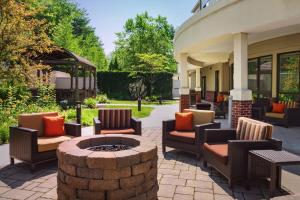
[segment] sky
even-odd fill
[[[191,10],[198,0],[72,0],[79,5],[80,8],[84,8],[87,12],[89,16],[91,25],[96,29],[96,33],[104,44],[104,50],[107,55],[111,53],[114,49],[114,42],[116,39],[115,33],[123,31],[123,26],[128,18],[133,18],[138,14],[147,11],[151,16],[155,17],[159,15],[167,17],[168,21],[176,28],[192,15]]]

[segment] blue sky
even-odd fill
[[[114,49],[115,33],[122,31],[123,26],[125,22],[128,18],[133,18],[137,14],[146,11],[152,16],[161,15],[167,17],[169,22],[176,28],[192,15],[191,11],[197,0],[72,0],[77,3],[78,3],[79,7],[84,8],[87,12],[91,21],[91,25],[96,28],[96,33],[101,39],[104,44],[104,48],[107,55]]]

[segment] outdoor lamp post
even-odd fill
[[[76,122],[79,124],[81,124],[81,101],[77,101],[76,104]]]

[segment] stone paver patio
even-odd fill
[[[160,188],[158,194],[160,200],[182,200],[197,199],[202,200],[249,199],[265,199],[267,192],[265,183],[258,183],[248,191],[241,186],[236,186],[232,189],[229,189],[226,180],[214,170],[208,169],[203,169],[201,163],[193,155],[169,149],[164,158],[161,152],[161,128],[147,128],[142,130],[144,136],[157,143],[159,148],[158,177]],[[56,191],[56,174],[57,168],[55,162],[39,166],[37,172],[31,173],[26,165],[20,163],[14,166],[6,166],[0,170],[0,200],[5,199],[37,199],[44,200],[57,198]],[[300,199],[296,195],[286,189],[280,192],[275,199]]]

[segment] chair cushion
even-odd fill
[[[175,130],[180,131],[192,131],[193,129],[193,114],[190,112],[181,113],[177,112],[176,114],[175,112],[175,120],[176,118],[175,126]]]
[[[283,119],[285,115],[284,113],[277,113],[269,112],[265,114],[266,117],[277,118],[279,119]]]
[[[213,155],[216,159],[226,165],[228,161],[228,144],[212,144],[204,143],[204,147],[203,145],[204,151],[208,152]]]
[[[38,136],[41,137],[44,135],[43,117],[46,116],[58,116],[58,113],[56,112],[49,112],[45,113],[38,113],[26,114],[22,114],[18,116],[18,126],[21,127],[32,129],[34,129],[38,131]]]
[[[171,131],[170,133],[169,131],[168,137],[172,140],[173,140],[186,143],[193,144],[195,143],[195,132],[188,131],[190,132],[184,131]]]
[[[101,134],[105,134],[103,135],[110,134],[135,134],[135,130],[133,129],[103,129],[102,131],[101,129]]]
[[[64,125],[64,117],[60,116],[52,117],[48,117],[44,116],[43,118],[44,128],[44,136],[47,137],[61,136],[65,134]]]
[[[131,122],[130,124],[131,120],[132,113],[131,109],[109,109],[101,108],[103,109],[99,109],[99,119],[101,122],[101,128],[104,129],[126,129],[130,128]]]
[[[237,136],[236,138],[240,140],[262,140],[271,139],[272,135],[273,127],[271,124],[266,123],[256,120],[244,117],[240,117],[238,121],[237,131]]]
[[[37,141],[38,145],[38,152],[43,152],[55,150],[58,148],[59,144],[60,144],[65,141],[67,141],[73,138],[74,138],[74,136],[64,135],[65,136],[48,137],[38,137]]]
[[[275,113],[284,113],[285,105],[281,103],[273,103],[272,106],[272,112]]]
[[[215,112],[210,110],[204,110],[188,109],[184,109],[184,112],[192,112],[193,114],[193,125],[199,125],[203,124],[210,123],[214,122],[215,114]]]

